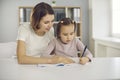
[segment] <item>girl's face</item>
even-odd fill
[[[47,15],[43,17],[40,21],[39,25],[40,27],[40,31],[43,32],[48,32],[53,25],[54,17],[54,15],[48,14]]]
[[[75,36],[74,27],[74,25],[72,23],[71,25],[63,26],[61,27],[60,31],[60,35],[59,35],[62,42],[66,44],[73,40]]]

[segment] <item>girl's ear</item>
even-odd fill
[[[59,36],[58,34],[58,38],[61,38],[60,34]]]

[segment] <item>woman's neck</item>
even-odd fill
[[[38,30],[34,32],[39,36],[42,36],[46,33],[43,31]]]

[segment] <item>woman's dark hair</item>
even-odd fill
[[[35,31],[39,29],[40,29],[39,24],[39,23],[42,18],[43,17],[48,14],[54,15],[54,11],[52,7],[48,4],[44,2],[42,2],[38,4],[33,8],[33,11],[31,17],[31,25]]]
[[[61,31],[60,31],[62,26],[70,25],[73,24],[74,26],[74,33],[76,30],[76,22],[69,18],[62,18],[57,25],[56,32],[56,37],[59,38],[61,38],[59,36]]]

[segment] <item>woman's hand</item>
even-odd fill
[[[58,61],[61,63],[70,64],[70,63],[74,63],[76,62],[71,59],[67,57],[60,56]]]
[[[88,62],[89,62],[89,58],[87,57],[81,57],[79,63],[84,65],[85,64]]]
[[[52,62],[50,63],[61,63],[68,64],[73,63],[76,62],[71,59],[67,57],[61,56],[56,56],[56,55],[52,57]]]

